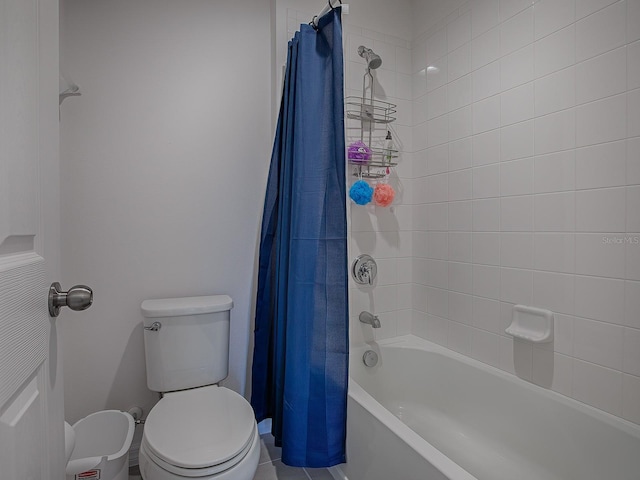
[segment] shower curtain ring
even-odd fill
[[[318,31],[318,27],[316,24],[316,19],[319,17],[316,15],[314,15],[311,22],[309,22],[309,24],[316,32]]]
[[[335,9],[331,3],[331,0],[327,0],[328,2],[328,4],[330,8],[332,11],[335,10]]]

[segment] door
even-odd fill
[[[58,116],[58,0],[0,0],[0,480],[64,480],[64,442],[62,377],[60,367],[58,337],[55,321],[49,318],[47,304],[48,285],[58,274],[59,241]]]

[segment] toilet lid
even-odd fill
[[[151,410],[145,423],[144,434],[146,444],[153,453],[171,465],[187,468],[204,468],[227,462],[242,453],[251,441],[255,426],[254,412],[248,402],[240,395],[224,387],[211,386],[167,394]]]

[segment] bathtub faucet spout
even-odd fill
[[[359,317],[359,321],[366,324],[370,324],[373,328],[380,328],[381,326],[380,320],[379,320],[378,316],[376,316],[368,312],[364,311],[360,313]]]

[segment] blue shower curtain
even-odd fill
[[[348,321],[346,209],[342,35],[340,9],[336,8],[320,19],[317,31],[305,24],[290,42],[282,99],[270,167],[262,222],[252,375],[252,404],[258,421],[271,417],[276,444],[282,447],[282,461],[290,466],[328,467],[345,461],[346,408],[348,372]]]

